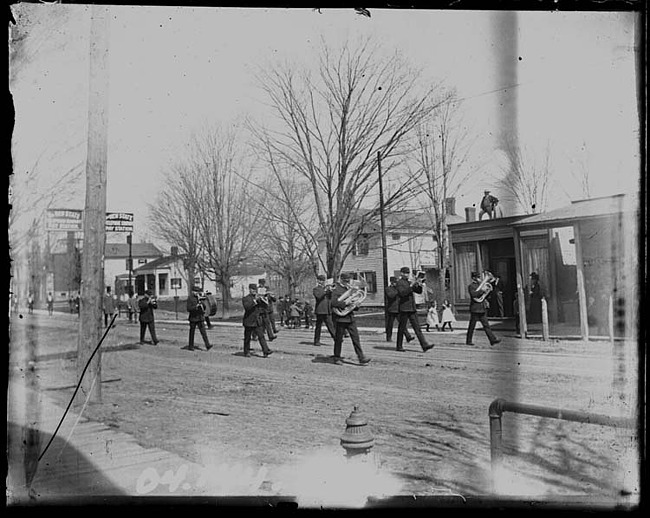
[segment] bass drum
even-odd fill
[[[205,309],[205,315],[211,317],[215,315],[217,311],[217,300],[215,296],[210,294],[206,296],[204,301],[203,301]]]

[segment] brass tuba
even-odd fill
[[[356,308],[365,300],[367,294],[365,285],[361,286],[357,281],[351,281],[351,287],[338,298],[339,303],[343,301],[346,303],[346,307],[342,309],[335,307],[331,310],[338,316],[345,316],[352,312]]]
[[[477,286],[477,291],[482,291],[483,293],[481,296],[472,298],[474,301],[479,303],[483,302],[488,295],[492,292],[493,288],[492,284],[496,279],[494,275],[490,272],[486,270],[482,274],[482,278],[480,283],[478,287]]]

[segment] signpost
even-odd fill
[[[106,232],[126,232],[132,234],[133,230],[133,213],[117,212],[106,212]]]
[[[82,231],[83,215],[83,210],[67,209],[47,209],[47,231]]]

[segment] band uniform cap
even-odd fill
[[[539,277],[537,273],[536,272],[532,272],[530,275],[531,278],[535,279],[539,279]]]
[[[410,268],[405,266],[406,267],[402,267],[400,270],[401,273],[406,273],[406,274],[410,273]]]
[[[258,279],[258,284],[265,284],[265,279],[261,278],[263,279]]]
[[[389,282],[393,282],[397,281],[397,277],[393,276],[391,276],[389,280],[391,281]]]
[[[350,274],[346,273],[341,273],[340,275],[340,279],[345,281],[349,281],[351,277]]]
[[[249,289],[256,289],[258,288],[257,284],[253,283],[252,283],[250,284],[249,285]]]
[[[152,290],[147,290],[146,289],[145,294],[151,296],[152,294]]]
[[[489,190],[484,190],[484,194],[488,194],[492,191]]]
[[[317,280],[321,280],[322,281],[326,280],[326,276],[322,274],[318,274],[320,275],[317,275]]]
[[[478,272],[474,271],[471,272],[471,277],[477,277],[479,276]]]

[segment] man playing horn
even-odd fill
[[[476,271],[471,272],[472,282],[468,287],[470,298],[470,319],[467,330],[466,341],[466,345],[474,345],[472,341],[473,334],[477,321],[480,321],[491,345],[498,344],[501,340],[496,337],[490,326],[486,313],[486,299],[485,295],[492,289],[488,287],[488,283],[482,283],[480,274]]]
[[[361,347],[359,335],[355,320],[354,313],[358,308],[358,305],[355,309],[342,316],[333,311],[333,320],[335,328],[334,355],[334,362],[339,365],[343,363],[341,355],[342,344],[345,333],[348,332],[360,364],[364,365],[371,361],[365,356]],[[346,294],[350,289],[350,275],[347,273],[341,273],[339,277],[339,281],[332,290],[331,299],[332,308],[338,308],[342,310],[348,307],[348,302]]]
[[[409,280],[410,268],[405,266],[400,269],[400,278],[397,282],[396,286],[399,298],[399,321],[396,345],[396,351],[404,351],[403,345],[403,341],[406,334],[408,322],[410,323],[418,339],[424,353],[435,346],[433,344],[429,344],[423,334],[420,327],[417,316],[417,310],[414,295],[414,293],[422,294],[423,288],[421,281],[416,278],[412,284]]]
[[[335,339],[335,331],[332,319],[331,310],[331,292],[332,286],[328,285],[326,276],[320,273],[317,277],[317,284],[313,289],[313,293],[315,300],[315,304],[314,311],[316,316],[316,320],[314,330],[314,346],[321,346],[320,340],[322,327],[324,323],[331,337]]]

